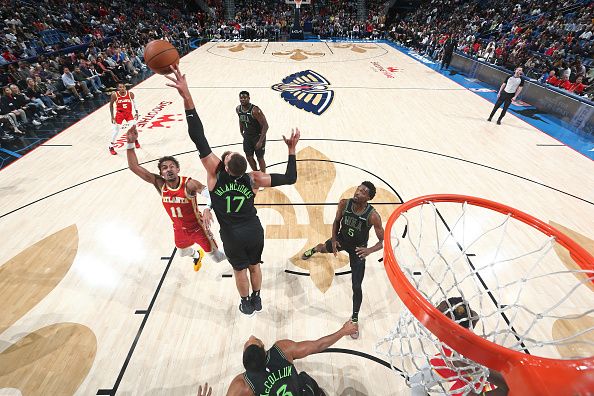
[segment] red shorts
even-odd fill
[[[116,124],[121,125],[123,121],[124,121],[128,122],[133,120],[135,118],[134,117],[131,112],[117,112],[115,118],[115,120]]]
[[[464,373],[459,373],[449,368],[444,360],[443,360],[438,353],[437,357],[430,359],[430,363],[436,373],[442,378],[451,382],[450,392],[452,396],[461,396],[464,392],[464,390],[454,393],[454,392],[463,388],[472,380],[468,377],[464,378],[459,377]],[[487,382],[482,392],[490,391],[494,388]],[[480,387],[480,383],[476,383],[475,388],[477,392]],[[451,352],[445,354],[449,357],[451,356]]]
[[[198,244],[202,247],[205,252],[210,252],[217,247],[216,243],[210,231],[205,231],[201,228],[191,230],[185,229],[174,229],[174,235],[175,243],[176,247],[182,249],[190,247],[194,244]]]

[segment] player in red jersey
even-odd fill
[[[409,377],[408,384],[411,388],[411,396],[427,396],[426,389],[444,381],[450,384],[448,395],[459,396],[471,393],[467,385],[473,383],[472,379],[464,369],[469,367],[463,360],[457,359],[459,355],[442,343],[441,347],[442,351],[429,359],[429,364],[422,367],[420,371]],[[461,326],[468,329],[473,330],[479,320],[479,315],[471,309],[468,303],[462,297],[451,297],[441,302],[437,307],[438,310]],[[509,389],[501,373],[490,369],[488,378],[483,378],[474,384],[474,394],[480,393],[485,396],[507,396]]]
[[[175,244],[180,251],[182,256],[191,256],[194,261],[194,270],[199,271],[205,251],[209,253],[215,262],[220,262],[226,258],[223,252],[219,250],[210,229],[213,218],[210,209],[210,197],[208,188],[199,182],[191,178],[179,175],[179,163],[175,158],[170,156],[163,157],[158,161],[159,175],[155,174],[140,166],[134,150],[137,141],[138,133],[134,124],[127,132],[127,159],[130,170],[144,180],[152,184],[160,192],[163,205],[173,224]],[[201,214],[197,206],[196,198],[199,193],[207,199],[207,207]],[[193,248],[193,244],[199,244],[198,249]]]
[[[118,83],[116,92],[112,93],[110,103],[110,107],[112,127],[112,136],[109,148],[110,153],[113,155],[117,154],[114,147],[116,139],[120,132],[120,128],[123,122],[130,123],[135,126],[138,118],[138,109],[134,100],[134,93],[127,91],[126,86],[122,83]],[[136,149],[141,147],[137,139],[135,145]],[[116,111],[114,116],[114,102]],[[133,116],[133,109],[134,108],[135,113]]]

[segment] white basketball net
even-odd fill
[[[451,297],[461,297],[476,314],[478,321],[473,331],[483,338],[505,347],[539,356],[560,359],[573,359],[594,356],[594,318],[587,316],[594,311],[592,283],[594,272],[568,266],[557,253],[558,249],[567,250],[556,244],[555,239],[508,215],[465,203],[428,203],[412,208],[398,217],[393,225],[391,239],[395,257],[402,271],[422,295],[435,306]],[[376,345],[376,352],[388,357],[394,368],[402,371],[413,391],[413,395],[431,393],[465,395],[488,390],[488,369],[450,349],[419,322],[404,306],[397,323],[390,333]],[[448,305],[448,312],[453,311],[457,306]]]
[[[300,9],[302,2],[302,0],[295,0],[295,5],[297,9]]]

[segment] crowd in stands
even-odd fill
[[[143,60],[143,47],[149,41],[157,38],[169,40],[179,49],[188,49],[190,37],[252,39],[259,38],[278,39],[289,34],[293,24],[294,8],[283,0],[237,0],[235,16],[230,20],[225,19],[223,0],[206,0],[211,12],[206,13],[190,6],[186,0],[148,1],[139,8],[137,0],[101,0],[74,2],[63,0],[11,0],[0,3],[0,133],[3,139],[18,135],[68,110],[68,105],[109,93],[120,81],[127,84],[135,75],[146,70]],[[393,24],[386,28],[387,1],[383,0],[368,0],[363,18],[355,0],[314,0],[311,5],[301,5],[301,21],[306,31],[323,38],[376,39],[388,35],[394,40],[436,59],[440,59],[445,41],[452,38],[457,51],[511,70],[522,65],[526,75],[566,91],[592,98],[594,94],[594,65],[592,61],[594,50],[594,2],[586,0],[541,1],[537,0],[430,0],[423,3],[413,12],[397,17]]]
[[[357,0],[318,0],[308,4],[302,4],[300,10],[300,21],[305,31],[321,38],[335,37],[339,38],[360,39],[370,38],[375,39],[384,37],[385,14],[379,11],[384,11],[386,0],[378,0],[370,1],[368,21],[359,21],[357,13]],[[222,16],[216,3],[214,7],[217,16],[206,29],[206,36],[210,38],[231,39],[266,39],[277,40],[284,36],[288,36],[293,25],[294,7],[283,0],[238,0],[236,4],[236,13],[232,20],[227,20]]]
[[[266,0],[262,1],[252,0],[242,0],[236,4],[236,12],[235,17],[231,20],[225,20],[224,16],[217,16],[207,28],[207,37],[230,39],[263,39],[278,40],[281,35],[286,35],[292,26],[294,6],[288,5],[284,1],[274,0]]]
[[[488,0],[484,1],[462,0],[430,0],[412,13],[399,18],[389,27],[390,35],[394,40],[436,59],[441,56],[444,42],[451,36],[455,41],[457,50],[471,56],[512,70],[518,66],[522,66],[527,76],[550,84],[578,95],[584,95],[591,99],[594,93],[594,65],[592,59],[594,52],[593,21],[594,3],[586,0],[567,0],[553,1],[531,0]]]
[[[187,12],[184,1],[180,0],[159,3],[151,1],[138,8],[138,2],[127,0],[113,2],[104,0],[81,2],[68,2],[64,0],[46,0],[42,2],[32,1],[17,1],[3,2],[0,6],[0,85],[2,89],[0,100],[0,137],[4,140],[10,140],[47,121],[69,111],[69,104],[93,99],[110,93],[120,81],[129,86],[134,76],[147,70],[143,62],[144,45],[151,40],[159,38],[169,40],[179,49],[188,49],[189,37],[202,35],[201,21],[208,19],[204,14]]]
[[[385,31],[384,27],[385,19],[385,15],[381,16],[378,11],[379,7],[374,3],[386,3],[383,1],[370,1],[368,5],[373,5],[370,9],[366,20],[359,20],[357,6],[357,1],[351,0],[346,1],[329,1],[323,2],[320,6],[320,12],[315,14],[311,21],[312,23],[312,33],[322,38],[333,37],[352,39],[379,39],[384,38]]]

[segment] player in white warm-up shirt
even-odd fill
[[[524,86],[523,71],[521,67],[515,68],[514,75],[509,76],[501,86],[498,93],[498,98],[488,119],[489,122],[495,114],[498,108],[503,104],[503,109],[498,119],[497,124],[501,125],[501,120],[505,115],[510,104],[518,97]]]

